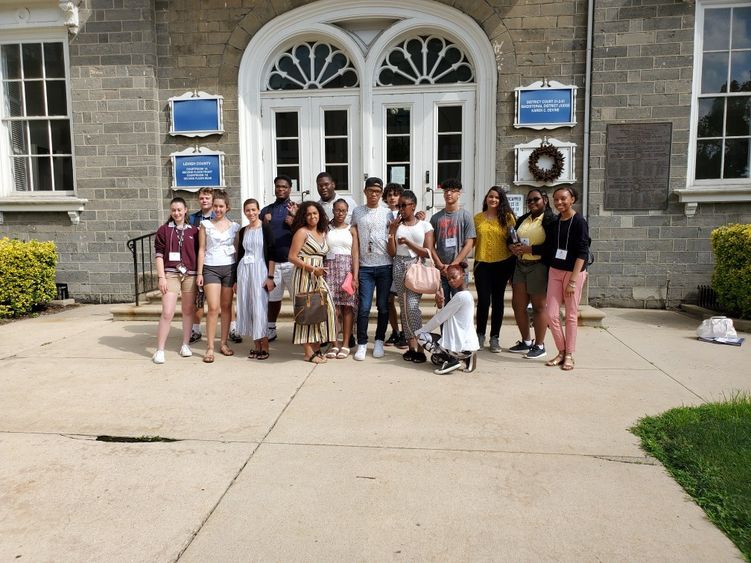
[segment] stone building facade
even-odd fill
[[[710,83],[725,56],[730,79],[750,73],[751,2],[660,0],[456,0],[374,1],[230,0],[12,0],[0,6],[0,43],[3,47],[2,140],[0,144],[0,235],[56,241],[59,253],[58,280],[80,301],[116,302],[133,300],[133,263],[125,241],[155,230],[166,218],[167,201],[173,196],[171,154],[197,145],[224,153],[225,179],[238,220],[241,201],[248,196],[271,201],[274,173],[298,166],[297,196],[314,185],[315,173],[327,166],[327,148],[336,139],[315,116],[338,111],[347,114],[348,159],[336,163],[347,192],[359,199],[363,174],[388,175],[390,118],[409,107],[416,124],[420,107],[424,123],[410,139],[413,150],[442,135],[437,107],[461,108],[461,132],[453,131],[462,155],[439,162],[426,151],[422,168],[406,168],[424,207],[439,203],[432,191],[420,188],[422,170],[433,173],[423,187],[436,186],[440,171],[460,169],[466,189],[463,204],[476,211],[490,184],[509,184],[511,193],[525,194],[529,185],[515,185],[515,146],[546,136],[577,145],[573,165],[581,210],[588,217],[596,260],[589,283],[589,304],[656,307],[694,299],[697,284],[708,284],[712,270],[710,230],[726,223],[751,222],[751,182],[748,158],[751,116],[749,89],[742,85],[729,93]],[[609,209],[606,203],[608,125],[670,123],[669,176],[662,204],[640,209]],[[458,46],[451,57],[465,57],[474,75],[443,84],[383,83],[383,60],[415,38],[424,38],[423,48]],[[343,51],[356,75],[355,83],[327,90],[325,85],[271,92],[272,74],[283,75],[284,53],[306,44],[312,54],[319,42]],[[515,90],[543,79],[577,86],[576,125],[545,131],[515,127]],[[196,139],[170,135],[168,100],[189,90],[223,96],[224,133]],[[280,147],[279,118],[290,114],[318,138],[297,135],[298,162],[291,164],[272,149]],[[63,46],[67,114],[51,116],[51,98],[62,80],[51,65],[57,51],[46,42]],[[49,109],[31,118],[11,109],[17,84],[27,93],[21,99],[29,107],[39,80]],[[52,155],[25,146],[14,131],[17,125],[46,132]],[[42,77],[13,75],[16,51],[30,61],[36,52],[44,52]],[[706,114],[711,102],[734,108],[719,124]],[[72,147],[56,142],[68,119]],[[50,160],[52,189],[38,173]],[[732,26],[718,33],[716,22],[728,21]]]

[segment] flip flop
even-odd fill
[[[348,357],[350,353],[350,348],[346,347],[341,347],[336,355],[336,359],[344,359]]]
[[[225,356],[234,356],[234,352],[228,345],[224,344],[223,343],[220,347],[220,353]]]
[[[316,364],[320,364],[325,363],[328,361],[319,353],[314,353],[313,355],[308,358],[305,358],[305,361]]]
[[[206,363],[213,363],[214,361],[214,355],[213,350],[207,350],[203,357],[203,362]]]
[[[264,350],[259,350],[261,351],[257,351],[255,358],[258,360],[265,360],[269,358],[269,352]]]

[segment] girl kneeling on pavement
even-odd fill
[[[442,308],[424,325],[414,333],[419,343],[432,354],[431,361],[440,367],[433,372],[439,374],[446,374],[461,368],[466,372],[472,372],[476,367],[476,353],[480,348],[473,320],[475,305],[473,295],[468,291],[464,282],[467,263],[449,265],[446,273],[449,286],[457,292],[445,306],[443,295],[439,293],[436,297],[437,305]],[[442,327],[442,335],[430,332],[438,328]]]
[[[158,229],[155,240],[156,267],[158,275],[158,286],[162,296],[162,310],[157,333],[157,349],[152,359],[155,364],[162,364],[166,361],[164,351],[171,323],[176,307],[178,294],[182,294],[181,306],[183,330],[182,345],[179,352],[181,356],[188,357],[192,355],[189,343],[191,335],[192,321],[195,309],[196,275],[198,239],[198,229],[186,222],[187,206],[184,198],[176,197],[170,201],[170,219]]]

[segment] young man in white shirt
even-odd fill
[[[359,243],[360,257],[358,296],[359,300],[357,320],[357,348],[353,359],[360,361],[365,360],[368,338],[367,329],[374,290],[376,294],[377,320],[373,357],[380,358],[384,356],[384,344],[389,312],[388,307],[388,298],[392,283],[392,260],[387,251],[388,228],[391,218],[391,211],[380,202],[384,184],[380,178],[370,177],[365,182],[365,190],[366,204],[358,207],[353,212],[351,224],[356,228]]]

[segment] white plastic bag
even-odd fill
[[[731,319],[724,316],[714,316],[707,319],[705,319],[697,329],[697,336],[704,339],[731,338],[737,338],[737,334],[735,330]]]

